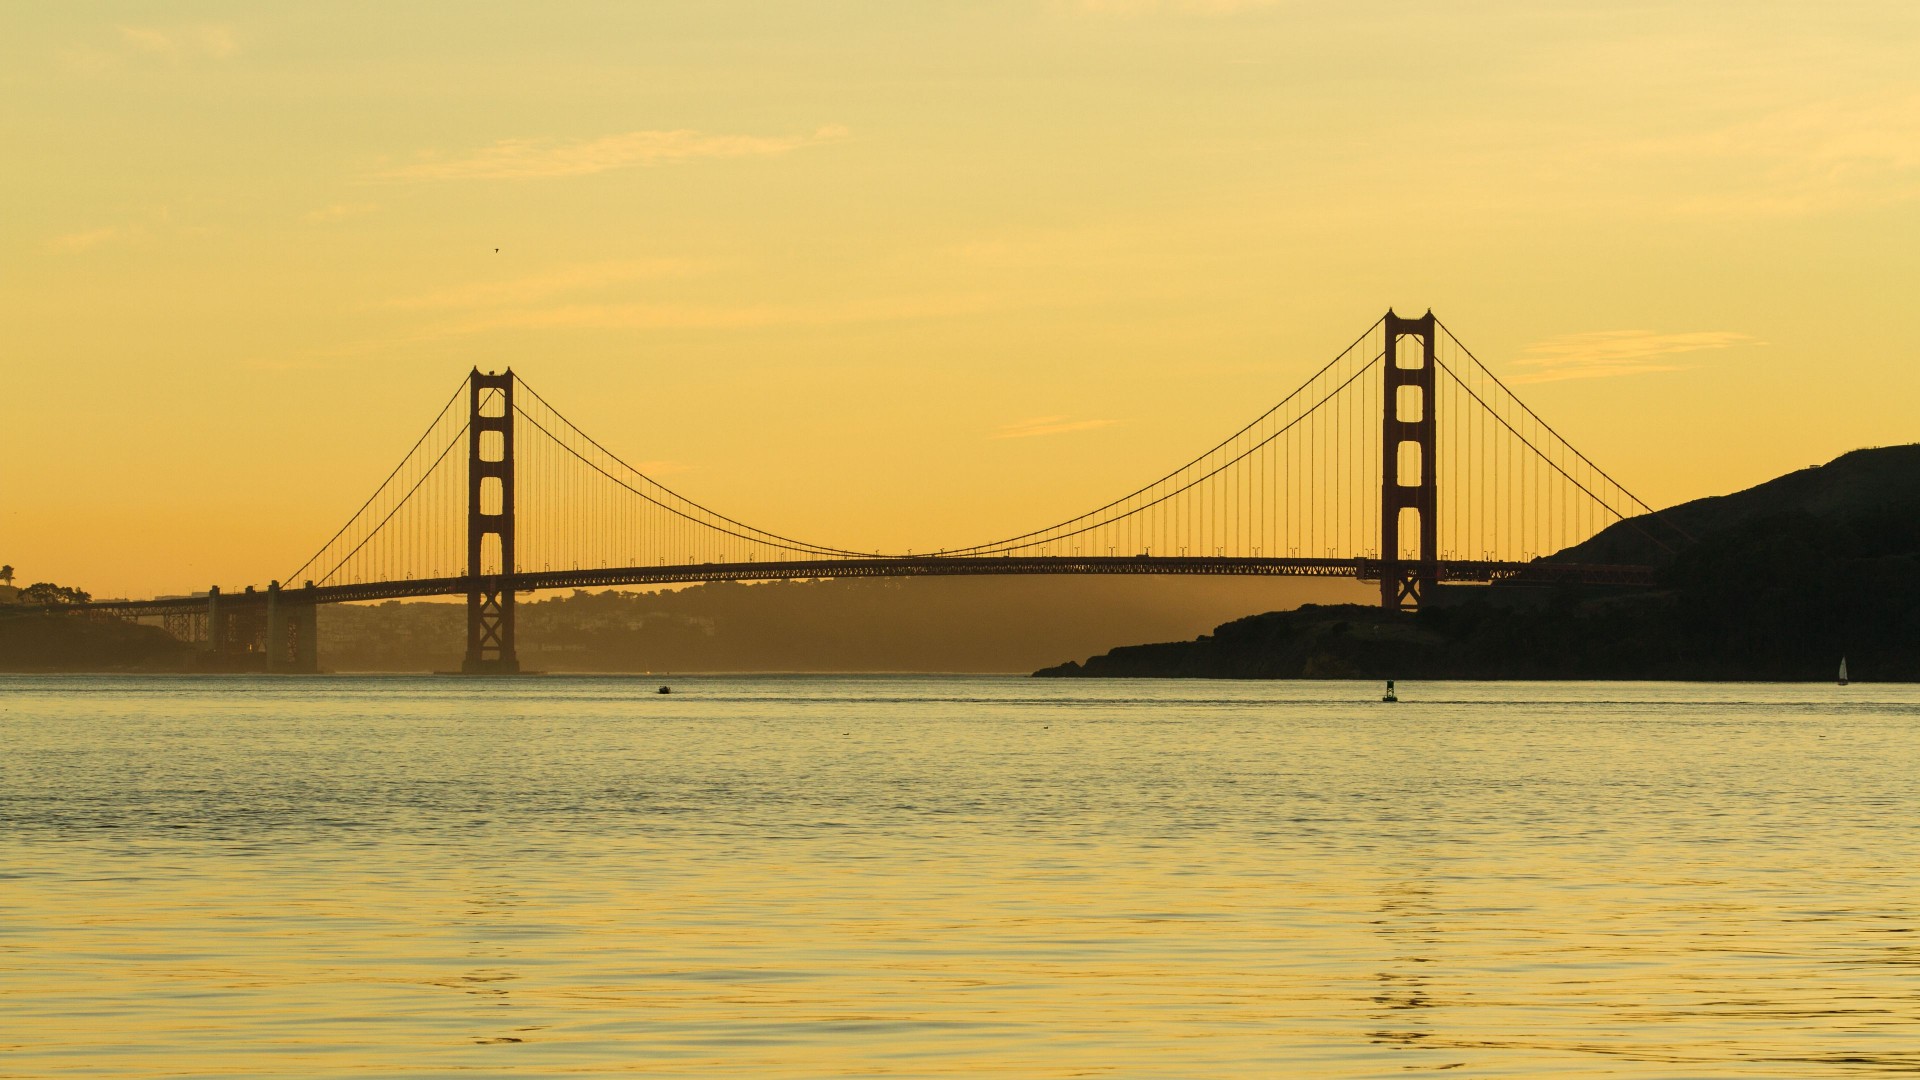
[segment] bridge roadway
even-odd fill
[[[1364,581],[1378,580],[1382,563],[1372,559],[1156,556],[1062,557],[1013,556],[965,557],[937,555],[646,566],[605,569],[531,571],[514,575],[515,592],[711,582],[942,576],[1022,575],[1179,575],[1349,577]],[[1616,584],[1646,586],[1654,583],[1650,567],[1564,563],[1469,560],[1441,560],[1431,564],[1432,579],[1442,583]],[[281,589],[278,600],[283,604],[339,603],[467,594],[470,579],[460,576]],[[144,600],[116,600],[44,609],[52,611],[94,611],[134,616],[206,612],[208,596]],[[268,592],[257,590],[220,594],[219,603],[226,610],[267,602]]]

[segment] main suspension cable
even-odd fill
[[[1071,532],[1049,535],[1046,539],[1025,544],[1010,544],[1002,548],[985,548],[990,551],[1011,550],[1021,547],[1033,547],[1066,539],[1137,516],[1147,510],[1187,491],[1239,463],[1313,416],[1315,412],[1383,359],[1384,352],[1356,371],[1306,411],[1235,457],[1179,487],[1114,517],[1096,521]],[[1080,518],[1071,519],[1056,528],[1063,528],[1092,515],[1084,515]]]
[[[1495,374],[1443,323],[1436,317],[1435,321],[1459,349],[1473,361],[1474,365],[1535,421],[1586,465],[1630,499],[1644,511],[1692,543],[1695,539],[1683,529],[1662,517],[1660,512],[1641,499],[1603,470],[1536,413]],[[1625,516],[1613,511],[1624,520]]]
[[[590,460],[557,436],[537,419],[515,404],[515,411],[550,439],[553,444],[621,488],[697,526],[753,543],[766,543],[764,538],[776,536],[744,525],[740,527],[760,534],[755,536],[725,528],[701,520],[634,487]],[[776,537],[783,543],[766,545],[798,553],[839,557],[872,558],[876,556],[822,547]],[[651,482],[645,475],[633,469],[636,474]],[[688,504],[699,508],[699,504],[683,499]],[[741,524],[724,518],[731,524]]]
[[[439,425],[449,410],[467,387],[467,378],[463,377],[454,392],[426,429],[391,472],[339,530],[330,538],[292,574],[281,580],[291,583],[296,580],[340,538],[380,495],[411,459],[413,455]]]
[[[471,421],[464,423],[448,444],[435,459],[433,463],[413,485],[406,494],[358,544],[338,561],[316,584],[325,584],[333,575],[374,538],[380,531],[408,502],[420,488],[437,470],[446,457],[461,441],[471,426]]]
[[[668,487],[624,460],[589,435],[543,397],[523,377],[518,382],[536,400],[584,441],[644,481],[668,495],[717,520],[777,542],[769,546],[790,545],[793,550],[860,558],[870,558],[871,554],[815,544],[778,534],[744,523],[713,510]],[[538,426],[538,422],[516,405],[516,410]],[[542,427],[543,431],[565,448],[564,442]],[[681,512],[688,520],[701,525],[708,524]],[[664,509],[673,509],[658,501],[643,495]],[[717,530],[746,539],[754,539],[726,530]],[[588,459],[565,447],[583,462]],[[627,487],[636,494],[642,494],[637,490]],[[602,471],[610,479],[615,479]]]
[[[1046,528],[1038,529],[1002,540],[947,550],[942,555],[950,557],[983,550],[999,550],[1028,539],[1050,533],[1103,513],[1172,480],[1235,442],[1243,435],[1252,430],[1313,385],[1319,378],[1337,365],[1384,323],[1383,315],[1348,346],[1279,402],[1218,444],[1158,479],[1106,504]],[[1128,515],[1123,514],[1107,520],[1116,521]],[[1378,355],[1367,366],[1378,360]]]
[[[1579,489],[1595,502],[1614,515],[1619,520],[1631,524],[1651,541],[1670,553],[1674,552],[1671,547],[1635,523],[1635,519],[1626,516],[1567,472],[1562,467],[1524,435],[1517,430],[1503,417],[1489,406],[1482,397],[1467,384],[1447,365],[1436,357],[1436,364],[1463,390],[1471,397],[1523,445],[1533,452],[1537,459],[1544,462],[1562,477]],[[1625,489],[1616,483],[1615,487],[1632,497]],[[1534,482],[1536,490],[1540,479],[1536,477]],[[1537,489],[1534,495],[1534,502],[1538,503]],[[1572,449],[1562,438],[1561,443]],[[1523,536],[1522,545],[1526,544]],[[1635,502],[1640,503],[1636,497]],[[1577,457],[1579,452],[1575,451]]]

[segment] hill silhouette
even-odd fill
[[[1643,515],[1617,522],[1583,542],[1547,557],[1542,561],[1642,565],[1665,565],[1700,538],[1725,532],[1755,520],[1797,513],[1841,521],[1870,513],[1877,507],[1920,503],[1920,444],[1853,450],[1825,464],[1799,470],[1734,493],[1697,499],[1661,511],[1656,515]]]
[[[1047,676],[1732,679],[1793,680],[1832,678],[1843,655],[1859,680],[1920,680],[1920,445],[1857,451],[1734,494],[1689,502],[1653,518],[1624,522],[1552,559],[1657,564],[1660,584],[1654,589],[1461,587],[1438,589],[1433,603],[1411,617],[1361,606],[1311,607],[1235,620],[1195,640],[1126,647],[1035,673]]]
[[[198,657],[193,647],[172,637],[159,627],[138,625],[111,618],[90,618],[62,615],[0,613],[0,672],[162,672],[195,670]]]

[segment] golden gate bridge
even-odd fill
[[[1206,451],[1142,487],[1063,521],[1000,539],[921,554],[889,554],[814,543],[743,523],[665,486],[583,431],[514,372],[469,374],[395,468],[341,528],[286,577],[259,588],[184,598],[90,602],[47,610],[159,621],[174,635],[237,662],[285,672],[316,672],[318,604],[464,594],[468,613],[465,673],[516,673],[515,595],[549,589],[708,582],[951,575],[1146,574],[1347,577],[1378,583],[1383,607],[1414,610],[1446,583],[1651,584],[1652,569],[1543,559],[1614,523],[1654,512],[1534,413],[1431,313],[1408,319],[1390,311],[1278,403]]]

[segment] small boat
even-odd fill
[[[663,685],[658,688],[657,693],[662,695],[671,694],[672,692],[670,687]]]
[[[1848,685],[1849,679],[1846,661],[1844,657],[1840,661],[1838,676],[1838,686],[1844,686]]]
[[[1381,701],[1389,703],[1397,702],[1397,697],[1394,680],[1387,680],[1385,692]]]

